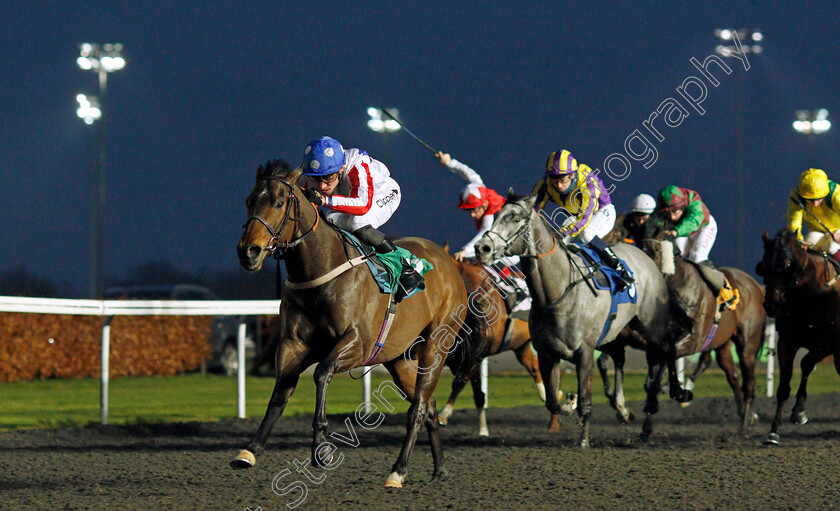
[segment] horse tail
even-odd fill
[[[486,318],[491,306],[484,293],[478,291],[480,287],[471,293],[467,308],[467,314],[458,337],[462,340],[458,346],[460,364],[464,365],[463,369],[471,370],[488,351],[490,325]]]

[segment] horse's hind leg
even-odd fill
[[[409,391],[413,386],[413,393],[408,394],[411,398],[411,405],[407,413],[407,432],[401,451],[385,483],[385,487],[401,487],[406,478],[408,461],[415,445],[420,428],[425,424],[429,435],[434,465],[433,481],[441,481],[447,478],[439,432],[438,416],[434,400],[431,396],[439,378],[443,365],[444,354],[439,345],[439,340],[427,341],[425,334],[419,345],[416,366],[410,367],[406,360],[402,359],[389,367],[390,371],[398,376],[402,385]],[[416,374],[414,385],[410,385],[411,374]]]
[[[264,451],[264,446],[276,422],[281,416],[288,401],[295,389],[298,382],[301,369],[307,366],[307,357],[309,348],[302,343],[296,342],[281,343],[278,348],[276,356],[276,377],[274,389],[270,398],[265,415],[257,431],[245,450],[239,452],[230,462],[232,468],[248,468],[254,465],[257,457]]]
[[[755,397],[756,380],[755,375],[755,368],[758,351],[760,348],[763,336],[763,328],[757,328],[753,333],[746,335],[741,331],[736,333],[735,344],[741,370],[741,375],[742,393],[744,397],[744,413],[742,417],[742,430],[756,423],[758,419],[758,415],[753,411],[752,407]]]
[[[737,410],[739,417],[743,417],[744,411],[744,400],[740,385],[738,374],[731,352],[732,341],[728,341],[716,349],[717,360],[718,364],[725,374],[728,382],[733,392]]]
[[[626,402],[623,390],[623,384],[624,368],[626,357],[625,350],[623,345],[617,345],[611,352],[615,368],[615,376],[614,407],[617,413],[618,420],[624,424],[628,424],[634,420],[634,413],[626,406]]]
[[[451,389],[451,393],[445,406],[438,414],[440,426],[446,426],[449,418],[452,414],[454,410],[454,404],[459,394],[461,393],[470,377],[470,372],[463,366],[466,362],[459,357],[456,361],[452,357],[457,356],[458,352],[451,354],[445,364],[451,369],[454,376]]]
[[[694,371],[685,385],[686,390],[691,390],[695,387],[696,381],[705,371],[711,364],[711,351],[706,351],[701,353]]]
[[[481,388],[480,371],[474,370],[471,375],[470,382],[472,387],[477,416],[479,421],[479,436],[489,436],[489,430],[487,425],[485,404],[486,402],[486,396]]]
[[[796,396],[796,401],[792,411],[790,420],[793,424],[800,425],[804,425],[809,421],[805,411],[807,396],[807,382],[810,374],[817,363],[828,355],[826,352],[810,351],[802,358],[801,365],[801,381]]]
[[[601,355],[597,358],[597,366],[603,383],[604,393],[609,402],[614,409],[616,408],[615,394],[608,375],[608,363],[612,357],[606,352],[602,351]]]
[[[535,387],[537,388],[541,401],[545,402],[545,386],[542,378],[540,374],[538,358],[533,349],[529,339],[521,346],[513,351],[521,365],[525,367],[535,382]],[[562,391],[558,391],[558,398],[562,400]]]

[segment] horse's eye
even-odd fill
[[[517,216],[514,216],[513,218],[513,222],[519,222],[521,221],[521,217]]]
[[[284,205],[284,201],[282,200],[283,199],[279,200],[275,206],[278,209],[282,209],[283,205]]]

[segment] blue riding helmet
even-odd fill
[[[324,136],[310,142],[305,149],[302,170],[303,175],[310,176],[324,176],[332,174],[339,171],[345,162],[345,157],[343,148],[337,140]]]

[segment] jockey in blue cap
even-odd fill
[[[365,151],[354,148],[344,149],[338,141],[329,137],[321,137],[310,142],[305,148],[300,186],[304,189],[304,194],[312,203],[327,209],[323,216],[335,226],[349,231],[380,253],[390,253],[397,249],[392,241],[376,229],[391,217],[401,202],[400,187],[390,175],[388,168],[381,162],[370,157]],[[397,301],[406,296],[423,282],[423,277],[410,265],[404,261],[399,284],[401,288]]]

